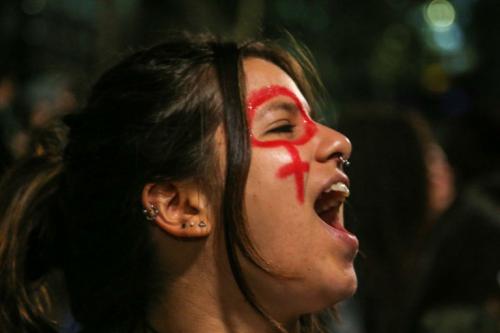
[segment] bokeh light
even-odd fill
[[[433,31],[433,40],[437,47],[443,51],[448,52],[452,52],[460,50],[463,46],[463,34],[461,30],[457,25],[453,24],[449,29],[442,31]]]
[[[444,69],[441,64],[437,63],[433,63],[425,67],[422,73],[421,81],[424,88],[428,91],[434,94],[441,94],[449,90],[450,84],[449,77]]]
[[[454,7],[449,1],[445,0],[432,0],[428,5],[424,7],[424,17],[426,21],[430,27],[436,30],[447,30],[452,26],[455,21],[456,17],[456,12]]]

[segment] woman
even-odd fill
[[[64,276],[73,315],[85,332],[318,332],[320,327],[313,314],[352,295],[357,285],[352,263],[357,252],[357,239],[343,228],[342,205],[348,194],[348,179],[342,169],[351,151],[350,143],[343,135],[311,120],[313,98],[311,81],[306,80],[306,72],[290,54],[271,44],[252,42],[241,45],[217,42],[207,36],[177,39],[134,54],[105,73],[95,85],[83,113],[65,120],[69,127],[68,142],[61,157],[55,154],[34,158],[11,172],[4,182],[1,203],[1,298],[1,329],[6,332],[51,332],[52,324],[46,318],[45,276],[58,269]]]

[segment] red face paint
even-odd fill
[[[303,105],[295,94],[288,89],[282,86],[273,85],[262,88],[252,93],[248,99],[247,104],[247,111],[249,128],[252,128],[252,124],[255,114],[257,108],[264,103],[269,100],[276,97],[281,96],[289,97],[294,103],[301,114],[304,128],[304,132],[299,138],[292,140],[279,140],[261,141],[257,139],[251,134],[251,142],[254,147],[271,148],[284,147],[289,153],[291,158],[291,162],[281,167],[277,173],[277,177],[283,179],[293,174],[297,190],[297,199],[302,204],[304,200],[304,174],[309,171],[309,163],[302,161],[297,147],[306,143],[312,138],[317,130],[316,126],[304,109]]]

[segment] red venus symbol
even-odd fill
[[[250,129],[257,108],[268,100],[278,96],[285,96],[291,98],[298,109],[302,117],[304,126],[304,133],[299,138],[292,140],[279,140],[261,141],[257,139],[252,135],[251,140],[254,147],[270,148],[283,147],[287,150],[291,158],[291,162],[281,167],[277,173],[277,177],[283,179],[293,174],[297,189],[297,199],[302,204],[304,200],[304,174],[309,171],[309,163],[301,160],[297,147],[306,143],[312,138],[317,130],[316,126],[304,109],[303,105],[295,94],[288,89],[282,86],[273,85],[267,86],[252,93],[247,104],[247,110]]]

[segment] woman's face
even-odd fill
[[[283,279],[269,275],[249,265],[246,269],[251,285],[261,302],[277,315],[300,314],[319,310],[352,295],[356,288],[356,276],[352,264],[358,249],[358,240],[343,228],[342,208],[349,182],[342,169],[341,156],[347,160],[351,152],[350,142],[344,135],[311,120],[309,105],[293,80],[282,70],[270,62],[257,58],[249,58],[244,61],[244,69],[246,77],[246,101],[252,148],[252,157],[245,195],[245,201],[250,238],[258,251],[274,272],[287,277]]]

